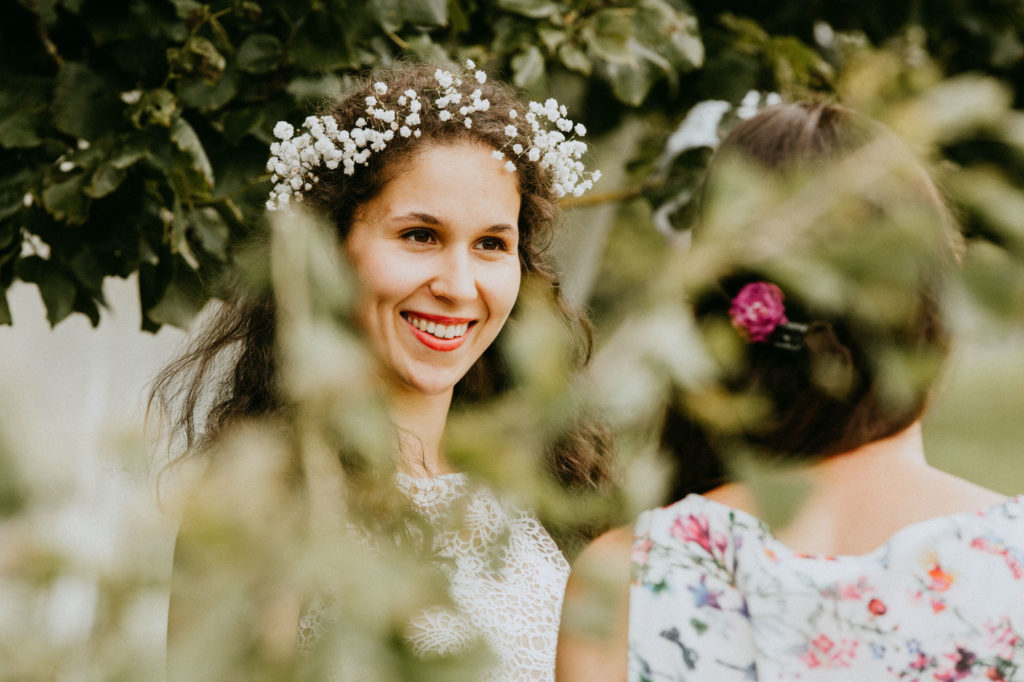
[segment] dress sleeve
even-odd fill
[[[735,583],[735,550],[742,536],[735,533],[728,518],[723,519],[684,500],[673,506],[648,512],[641,516],[635,528],[632,562],[629,627],[629,682],[670,679],[701,680],[728,682],[756,679],[755,651],[745,599]]]

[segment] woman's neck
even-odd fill
[[[901,528],[934,517],[983,508],[1004,499],[1001,495],[934,468],[926,463],[920,422],[916,422],[905,430],[890,437],[867,444],[848,453],[827,458],[810,466],[803,472],[810,490],[790,524],[779,531],[778,537],[794,549],[821,554],[859,554],[875,549]],[[758,509],[750,488],[741,482],[723,486],[709,493],[707,497],[757,515]]]
[[[389,415],[397,433],[398,443],[398,456],[396,464],[398,471],[412,476],[425,478],[453,472],[453,468],[441,452],[441,444],[453,391],[435,395],[428,395],[400,388],[393,388],[386,393]]]

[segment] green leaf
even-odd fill
[[[78,282],[88,289],[101,295],[103,280],[106,274],[96,257],[92,249],[86,246],[79,251],[70,261],[71,270]]]
[[[171,325],[183,329],[187,328],[198,314],[206,300],[206,293],[196,272],[180,260],[175,259],[172,276],[159,301],[146,312],[146,318],[159,325]]]
[[[402,0],[402,7],[405,21],[410,24],[429,26],[445,26],[448,22],[448,0]]]
[[[592,69],[592,63],[581,48],[577,44],[567,42],[562,44],[558,49],[558,55],[563,65],[586,76],[590,76]]]
[[[632,63],[607,63],[607,76],[616,97],[621,101],[631,106],[638,106],[642,104],[654,83],[664,72],[660,69],[656,68],[654,64],[646,59],[639,59]]]
[[[222,74],[226,67],[226,59],[211,41],[203,37],[193,37],[187,44],[188,51],[199,58],[198,64],[190,60],[186,60],[186,69],[197,71],[205,77],[211,80],[215,80]]]
[[[132,107],[130,115],[131,119],[137,128],[143,128],[149,125],[154,124],[169,127],[178,109],[177,99],[173,93],[168,90],[161,88],[160,89],[145,91],[137,104]]]
[[[0,325],[11,325],[13,321],[6,295],[6,291],[0,291]]]
[[[47,318],[53,327],[73,312],[76,289],[74,282],[70,275],[51,262],[36,256],[29,256],[18,261],[16,265],[16,276],[23,281],[36,284],[47,309]]]
[[[80,63],[67,61],[61,65],[57,75],[53,103],[53,114],[54,122],[60,130],[76,137],[91,140],[96,138],[115,127],[114,123],[119,120],[120,105],[112,96],[116,89],[112,87],[85,65]]]
[[[301,23],[290,45],[289,54],[290,60],[296,67],[314,73],[327,73],[339,70],[359,68],[362,64],[358,56],[356,45],[364,39],[362,32],[366,26],[364,22],[356,22],[343,26],[338,23],[338,16],[332,13],[318,12],[311,12]]]
[[[683,72],[690,71],[700,66],[704,59],[704,46],[701,40],[696,17],[674,7],[664,0],[644,0],[634,17],[634,26],[637,39],[657,52],[669,61],[673,67]]]
[[[558,4],[549,0],[498,0],[497,5],[500,9],[517,14],[535,19],[548,17],[558,12]]]
[[[226,257],[226,252],[230,237],[230,229],[217,211],[209,207],[205,207],[200,209],[189,212],[188,218],[192,228],[204,250],[218,259],[223,261]]]
[[[12,176],[0,178],[0,220],[5,220],[26,208],[25,203],[25,195],[37,179],[32,168],[21,168]]]
[[[280,41],[276,36],[264,33],[256,33],[248,36],[239,47],[236,56],[238,68],[249,73],[266,73],[276,69],[284,52]]]
[[[172,123],[170,136],[176,147],[185,153],[192,160],[192,167],[200,173],[210,188],[214,185],[214,179],[213,170],[202,143],[192,126],[182,116],[177,116]]]
[[[83,193],[83,187],[86,175],[79,173],[62,182],[50,184],[43,189],[42,196],[43,205],[50,214],[58,220],[74,224],[81,224],[88,218],[89,198]]]
[[[238,74],[229,71],[215,81],[197,77],[183,79],[180,83],[177,90],[180,101],[186,106],[195,108],[205,113],[217,110],[223,107],[233,99],[238,93]]]
[[[632,17],[636,13],[630,10],[607,9],[599,12],[586,21],[581,30],[581,34],[589,49],[599,57],[609,62],[624,63],[636,61],[630,48],[630,41],[633,36],[633,28]]]
[[[537,34],[541,42],[549,53],[554,53],[560,45],[564,43],[566,39],[566,32],[542,24],[537,27]]]
[[[513,82],[517,87],[525,88],[539,80],[544,74],[544,59],[539,49],[535,46],[531,46],[517,55],[510,61],[513,72]]]
[[[84,192],[89,196],[93,198],[100,198],[111,193],[119,186],[126,176],[126,171],[109,162],[101,165],[97,169],[93,174],[89,186],[85,188]]]
[[[376,0],[370,4],[368,8],[379,25],[384,30],[393,32],[398,30],[403,25],[404,21],[403,4],[402,0]]]
[[[41,111],[25,110],[16,112],[0,119],[0,146],[11,148],[28,148],[38,146],[41,141],[38,132],[38,125]]]
[[[252,131],[260,128],[265,120],[265,112],[263,107],[257,106],[248,108],[230,110],[223,117],[221,121],[224,138],[232,145],[236,145]]]

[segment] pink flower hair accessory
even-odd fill
[[[760,281],[746,284],[732,300],[728,311],[733,325],[748,341],[756,343],[768,341],[777,328],[790,322],[785,314],[784,295],[781,289],[776,285],[768,282]]]

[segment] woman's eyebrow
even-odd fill
[[[443,224],[443,221],[438,217],[431,214],[418,212],[412,212],[410,213],[393,217],[391,220],[395,222],[401,222],[414,221],[433,226],[439,226]]]

